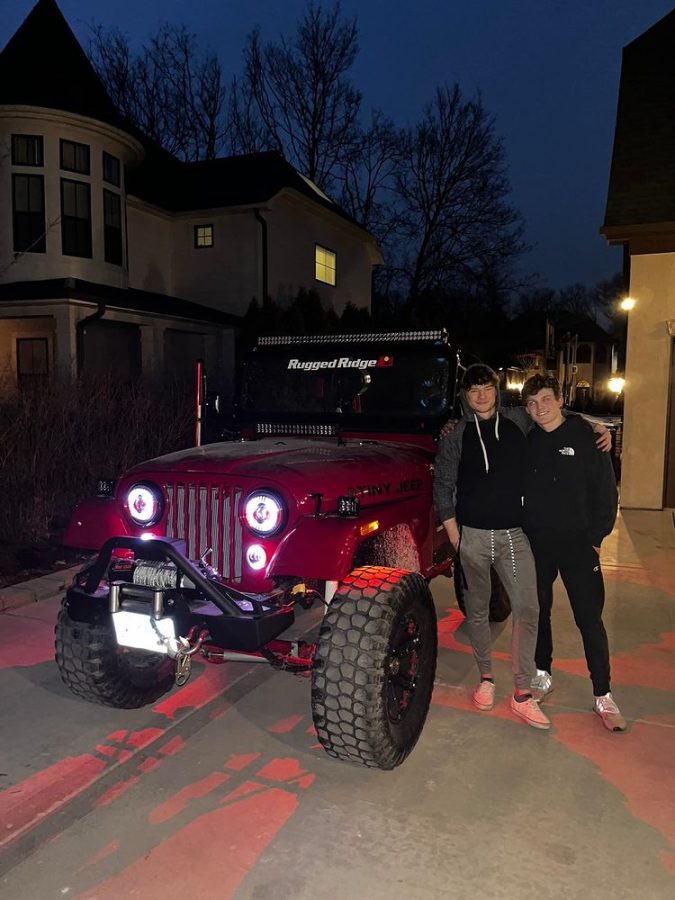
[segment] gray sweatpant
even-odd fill
[[[464,526],[461,531],[460,560],[466,582],[465,601],[467,629],[480,675],[490,674],[492,637],[489,622],[489,609],[491,590],[490,567],[494,567],[509,597],[512,610],[512,634],[511,647],[514,682],[517,689],[528,689],[535,671],[534,658],[537,637],[539,609],[537,594],[535,565],[529,542],[521,528],[501,530],[477,529]]]

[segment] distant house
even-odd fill
[[[370,305],[372,269],[382,261],[375,239],[275,152],[184,164],[155,145],[117,111],[54,0],[40,0],[0,55],[0,370],[20,384],[56,371],[75,374],[114,366],[128,373],[187,373],[196,357],[232,366],[234,334],[252,298],[292,299],[301,288],[313,290],[339,313],[348,302],[364,308]]]
[[[585,408],[590,405],[599,409],[610,406],[614,398],[609,388],[609,380],[617,368],[617,347],[614,339],[590,317],[557,310],[549,313],[527,312],[512,321],[510,328],[512,346],[517,349],[512,358],[523,370],[523,377],[548,372],[557,377],[562,387],[567,405]],[[512,380],[515,385],[515,375],[508,376]]]
[[[624,414],[625,420],[621,504],[626,507],[658,509],[675,504],[675,10],[624,48],[613,153],[605,218],[601,231],[611,244],[623,244],[634,307],[628,314],[628,328]]]

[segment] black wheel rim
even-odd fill
[[[386,691],[387,711],[390,722],[397,724],[401,723],[412,707],[416,691],[422,645],[420,624],[412,614],[408,614],[399,621],[392,637],[391,647],[386,664]]]

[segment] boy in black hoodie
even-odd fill
[[[522,398],[528,413],[537,426],[528,434],[525,479],[525,528],[534,552],[540,613],[535,658],[537,670],[532,685],[540,699],[552,689],[551,666],[553,652],[551,626],[552,588],[560,572],[581,635],[594,693],[594,709],[609,731],[625,731],[626,723],[610,693],[610,668],[608,642],[602,618],[604,587],[599,558],[601,542],[613,529],[617,511],[617,492],[613,469],[608,455],[596,452],[593,430],[581,417],[563,418],[560,386],[554,377],[535,375],[524,384]]]

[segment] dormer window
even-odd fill
[[[11,153],[12,165],[19,166],[31,166],[40,167],[44,165],[43,156],[43,136],[16,134],[12,137]]]
[[[86,175],[90,175],[90,149],[88,145],[62,139],[60,142],[60,164],[62,170],[73,172]]]
[[[194,227],[194,245],[196,249],[211,248],[214,246],[214,237],[213,224],[207,225],[199,225]]]

